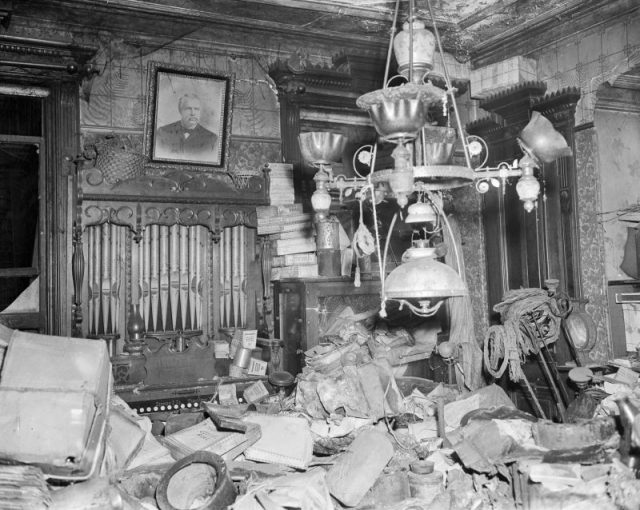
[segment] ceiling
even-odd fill
[[[25,1],[13,0],[13,15],[28,18],[34,16],[101,30],[129,30],[142,36],[161,37],[170,40],[199,32],[208,36],[219,30],[262,30],[281,34],[303,44],[310,38],[337,46],[343,43],[357,47],[386,47],[396,2],[385,0],[35,0]],[[580,27],[601,22],[603,17],[638,8],[637,0],[430,0],[436,22],[442,36],[444,48],[462,61],[488,48],[529,43],[542,44],[549,39]],[[414,0],[417,14],[429,25],[433,25],[426,0]],[[406,19],[409,6],[408,0],[401,0],[399,19]]]
[[[386,0],[257,0],[258,3],[285,6],[295,9],[301,9],[314,10],[329,17],[333,14],[347,15],[351,14],[364,18],[372,18],[391,19],[397,2]],[[517,0],[431,0],[431,6],[437,21],[448,24],[467,23],[474,23],[474,18],[482,19],[494,13],[506,10],[510,5],[515,4]],[[427,0],[414,0],[416,13],[430,19]],[[400,5],[401,14],[409,11],[409,0],[401,0]],[[551,6],[553,2],[545,2]],[[520,4],[528,3],[520,1]]]

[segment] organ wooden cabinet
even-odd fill
[[[175,172],[171,175],[146,175],[109,185],[96,167],[78,171],[78,191],[73,247],[73,330],[75,335],[106,340],[110,346],[116,385],[139,384],[185,384],[226,374],[228,360],[224,363],[214,358],[214,341],[223,337],[226,330],[239,327],[256,328],[256,301],[262,299],[256,255],[255,206],[267,203],[267,176],[258,176],[238,185],[228,174],[199,172]],[[144,334],[143,342],[136,343],[141,329]]]
[[[274,282],[274,301],[275,333],[284,342],[283,355],[283,369],[295,374],[299,373],[304,365],[304,352],[318,345],[324,335],[331,334],[331,328],[342,314],[359,314],[373,310],[377,311],[380,305],[380,282],[376,279],[362,280],[360,287],[355,287],[352,278],[324,278],[307,279],[285,279]]]

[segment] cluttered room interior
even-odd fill
[[[631,0],[0,0],[0,497],[0,509],[121,510],[432,510],[640,509],[640,183],[640,3]]]

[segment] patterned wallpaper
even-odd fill
[[[486,260],[484,246],[484,230],[480,208],[482,198],[473,186],[459,188],[451,191],[453,210],[453,215],[458,221],[462,242],[462,249],[465,266],[465,276],[473,309],[476,339],[482,342],[489,324],[487,313],[488,308],[487,285]]]
[[[229,170],[233,171],[250,166],[260,168],[265,162],[281,160],[280,141],[279,107],[276,95],[266,78],[265,66],[268,58],[264,56],[242,55],[213,49],[208,45],[188,45],[183,41],[173,47],[161,49],[143,56],[132,53],[132,49],[117,42],[110,42],[102,46],[98,55],[97,64],[102,71],[93,81],[90,87],[85,86],[81,103],[81,128],[84,135],[89,137],[91,133],[126,133],[138,139],[140,147],[143,134],[148,86],[148,61],[155,61],[192,67],[210,72],[219,71],[236,75],[232,116],[232,133]]]
[[[595,347],[589,354],[590,361],[601,362],[607,359],[612,351],[609,336],[606,285],[606,278],[602,269],[605,264],[604,243],[604,233],[597,214],[597,210],[592,206],[597,203],[600,195],[600,182],[597,161],[597,150],[595,136],[595,129],[593,127],[575,132],[575,143],[578,193],[580,260],[582,271],[582,277],[583,297],[589,301],[584,308],[594,321],[596,325],[597,339]]]

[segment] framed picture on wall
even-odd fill
[[[206,171],[226,171],[231,124],[233,85],[233,75],[216,72],[211,72],[201,69],[153,62],[149,62],[149,83],[145,124],[145,152],[152,166],[160,168],[178,168],[187,166],[191,169]]]

